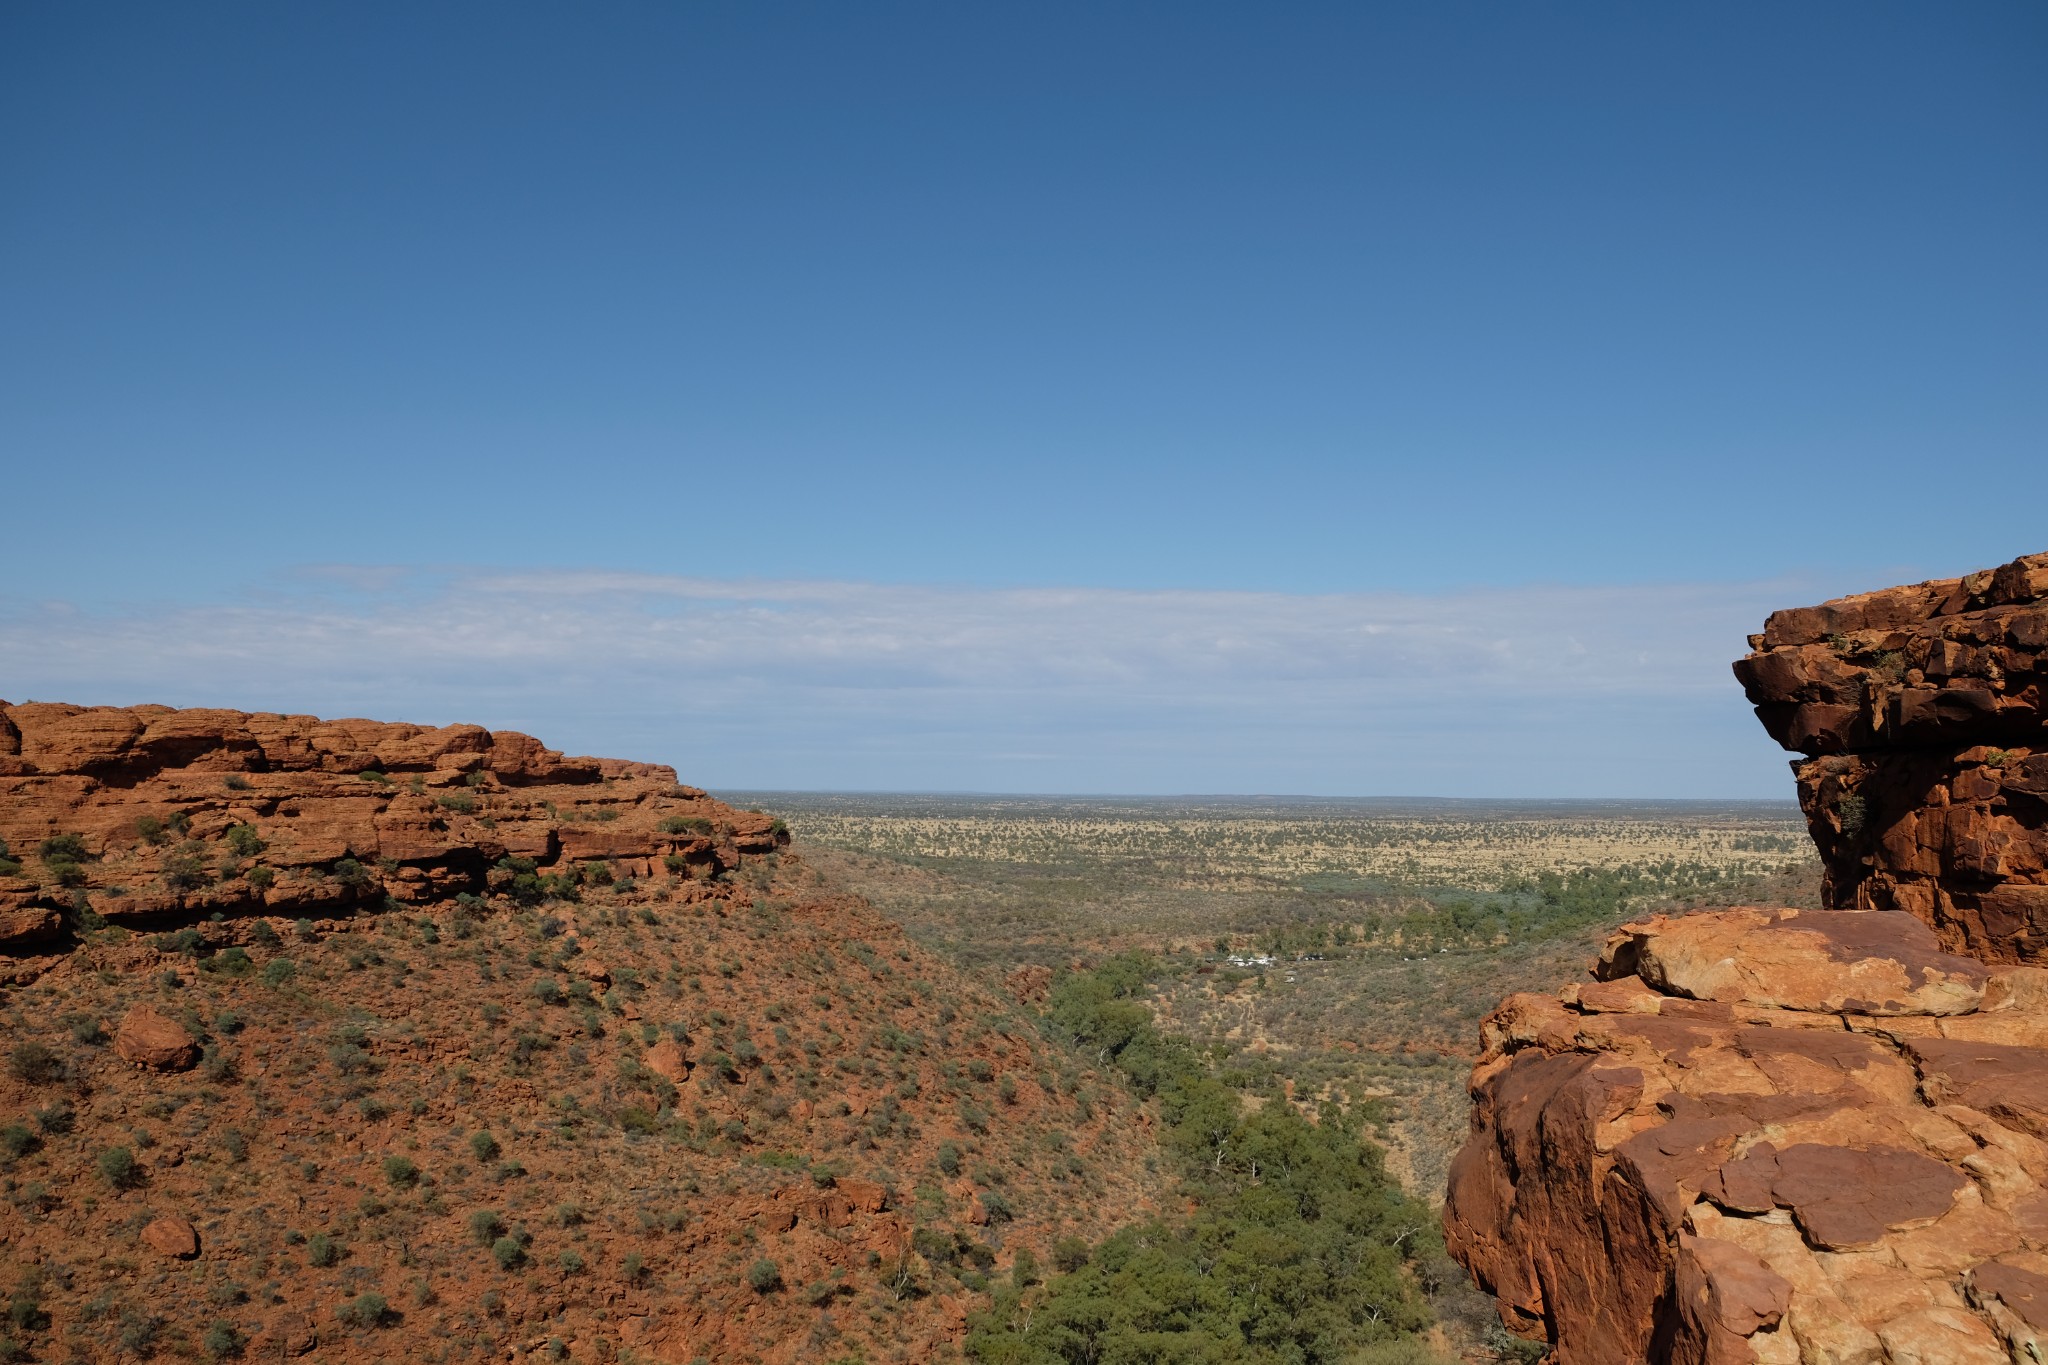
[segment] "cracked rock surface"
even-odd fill
[[[1590,984],[1508,999],[1484,1024],[1485,1054],[1473,1076],[1474,1134],[1453,1166],[1445,1222],[1453,1251],[1496,1296],[1509,1326],[1556,1341],[1562,1362],[1997,1362],[2040,1359],[2048,1344],[2048,986],[2048,971],[1945,954],[1918,919],[1886,912],[1738,909],[1629,924],[1607,946]]]

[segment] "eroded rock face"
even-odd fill
[[[1945,946],[1993,961],[2026,961],[2048,954],[2048,553],[1959,579],[1930,582],[1773,614],[1735,670],[1765,727],[1780,744],[1808,756],[1796,765],[1800,799],[1825,865],[1827,903],[1840,907],[1903,909],[1938,927]]]
[[[686,786],[664,765],[565,756],[518,732],[223,711],[0,704],[0,839],[10,860],[0,870],[0,952],[32,952],[82,924],[110,922],[166,928],[219,914],[318,917],[522,888],[520,877],[708,879],[788,840],[770,816],[734,810]]]
[[[1556,1342],[1561,1365],[1620,1365],[1637,1361],[1756,1362],[2007,1361],[2048,1349],[2048,970],[1948,956],[1918,919],[1886,912],[1737,909],[1627,925],[1610,943],[1591,984],[1510,998],[1484,1024],[1485,1053],[1473,1076],[1474,1134],[1453,1165],[1444,1222],[1452,1251],[1496,1297],[1511,1328]]]

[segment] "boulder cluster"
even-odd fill
[[[1806,1362],[1810,1365],[1992,1365],[2048,1359],[2048,969],[2037,965],[2048,939],[2048,554],[1986,572],[1776,613],[1736,669],[1771,736],[1795,751],[1800,798],[1825,865],[1824,910],[1741,908],[1631,923],[1613,935],[1589,980],[1550,996],[1514,995],[1487,1019],[1472,1083],[1472,1135],[1453,1166],[1445,1215],[1447,1241],[1520,1335],[1553,1343],[1558,1364]]]

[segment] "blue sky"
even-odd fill
[[[220,704],[524,725],[563,745],[665,759],[716,785],[1512,795],[1782,795],[1785,773],[1724,672],[1768,606],[1972,568],[2048,547],[2048,12],[2037,5],[218,5],[10,5],[0,31],[0,459],[12,514],[0,548],[0,696]],[[1322,648],[1323,625],[1399,645]]]

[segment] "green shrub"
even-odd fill
[[[67,1069],[63,1059],[55,1050],[38,1040],[28,1040],[15,1045],[9,1052],[8,1067],[10,1074],[17,1080],[30,1084],[47,1084],[63,1079]]]
[[[957,1145],[949,1141],[941,1143],[937,1153],[937,1163],[941,1171],[949,1177],[958,1175],[962,1162],[962,1153]]]
[[[253,826],[245,823],[232,826],[225,832],[225,841],[231,852],[239,858],[251,858],[264,851],[267,846]]]
[[[244,977],[254,974],[257,968],[244,949],[239,946],[230,946],[202,963],[202,970],[233,977]]]
[[[372,1328],[383,1325],[389,1313],[388,1304],[383,1296],[373,1291],[365,1291],[353,1299],[345,1302],[336,1309],[336,1317],[344,1326],[357,1330]]]
[[[473,1212],[468,1219],[468,1227],[472,1236],[479,1244],[488,1246],[504,1235],[506,1229],[502,1218],[496,1211],[479,1209]]]
[[[261,978],[266,985],[273,987],[279,987],[290,981],[296,974],[296,965],[290,958],[273,958],[263,969]]]
[[[435,798],[436,804],[446,809],[465,815],[470,815],[474,813],[478,805],[476,797],[468,791],[441,794]]]
[[[501,1151],[501,1146],[489,1130],[479,1130],[469,1136],[469,1147],[478,1162],[490,1162],[497,1159]]]
[[[204,886],[212,881],[212,874],[207,861],[208,851],[205,845],[197,841],[185,841],[164,854],[161,864],[161,875],[166,886],[175,890],[193,890]]]
[[[126,1189],[138,1184],[141,1178],[141,1169],[130,1149],[124,1146],[116,1146],[104,1150],[96,1157],[97,1168],[110,1185],[117,1189]]]
[[[216,1321],[207,1330],[202,1338],[201,1347],[211,1359],[218,1360],[240,1355],[245,1344],[244,1339],[236,1328],[224,1321]]]
[[[368,895],[376,886],[375,876],[360,862],[352,858],[342,858],[330,866],[329,875],[345,889],[355,895]]]
[[[0,1152],[4,1152],[9,1159],[17,1160],[35,1150],[40,1144],[39,1138],[29,1127],[17,1121],[0,1126]]]
[[[324,1232],[314,1234],[307,1240],[307,1261],[310,1266],[317,1268],[331,1267],[341,1259],[343,1248],[337,1240]]]
[[[526,1259],[525,1249],[518,1240],[510,1236],[501,1236],[493,1242],[491,1248],[492,1254],[500,1268],[508,1271],[517,1268],[525,1263]]]
[[[677,817],[665,818],[661,824],[662,831],[671,834],[689,833],[708,836],[714,831],[710,820],[699,817]]]
[[[225,779],[225,786],[228,790],[240,792],[251,790],[251,785],[245,776],[238,774],[230,774]]]
[[[772,1260],[763,1258],[754,1262],[746,1272],[746,1281],[755,1292],[765,1294],[778,1289],[782,1286],[782,1277],[778,1264]]]
[[[38,846],[38,856],[47,863],[53,861],[77,863],[84,861],[90,856],[82,836],[74,833],[56,835],[42,840]]]
[[[151,845],[160,845],[167,841],[166,824],[159,818],[149,815],[142,815],[135,820],[135,832],[140,839]]]
[[[420,1171],[416,1164],[408,1158],[397,1155],[387,1156],[382,1165],[382,1170],[389,1184],[395,1189],[411,1189],[419,1183]]]
[[[579,1273],[586,1267],[582,1258],[575,1250],[563,1250],[557,1259],[561,1269],[566,1273]]]

